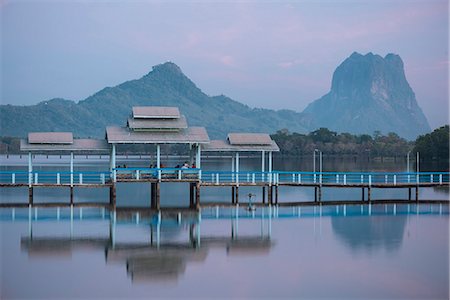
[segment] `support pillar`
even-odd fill
[[[155,183],[151,183],[150,197],[151,199],[150,198],[151,202],[150,205],[151,209],[156,209],[156,188]]]
[[[29,205],[33,205],[33,188],[31,185],[29,188],[29,194],[28,192],[29,200]]]
[[[270,205],[274,205],[273,204],[272,196],[273,188],[272,186],[268,186],[268,202]]]
[[[314,202],[317,202],[317,187],[314,187]]]
[[[408,187],[408,200],[411,201],[411,193],[412,195],[411,191],[412,192],[410,187],[409,189]]]
[[[197,148],[196,151],[197,149],[196,158],[196,168],[201,168],[201,145],[199,144],[197,144]]]
[[[114,168],[116,168],[116,145],[114,144],[113,143],[111,147],[110,160],[110,171],[111,181],[114,182],[116,178],[115,179],[114,172]]]
[[[231,197],[232,195],[231,200],[232,204],[235,204],[235,188],[233,185],[231,189],[231,195],[232,193]]]
[[[155,183],[155,203],[156,201],[155,209],[159,211],[160,209],[160,182],[156,182],[158,183]]]
[[[235,204],[239,204],[239,188],[240,187],[236,186],[235,191]]]
[[[190,183],[190,205],[189,207],[193,209],[194,207],[195,202],[194,201],[194,184],[192,183]]]
[[[262,151],[262,156],[261,167],[261,171],[264,172],[265,170],[265,151]]]
[[[71,188],[73,187],[73,183],[74,173],[73,175],[74,169],[74,156],[73,152],[70,152],[70,176]]]
[[[275,188],[275,204],[278,205],[278,185],[276,185]]]
[[[266,191],[264,190],[266,189],[264,185],[262,188],[262,204],[265,204]]]
[[[72,186],[70,186],[70,205],[73,206],[74,202],[74,192],[73,194],[74,190],[74,187]]]
[[[419,189],[420,188],[416,187],[416,192],[415,190],[416,194],[415,192],[416,196],[416,201],[419,201]]]
[[[270,151],[269,154],[268,169],[269,172],[272,172],[272,151]]]
[[[364,203],[365,199],[365,190],[366,189],[362,188],[362,200]]]
[[[156,145],[157,155],[157,160],[156,165],[159,170],[161,165],[160,156],[161,156],[160,149],[160,145],[158,144]]]
[[[197,182],[195,185],[195,200],[196,210],[200,210],[200,183]]]
[[[32,170],[33,172],[32,161],[32,155],[30,151],[28,154],[28,178],[29,186],[30,188],[33,181],[33,177]]]
[[[116,207],[116,187],[114,183],[113,183],[110,188],[110,204],[113,209],[117,208]]]
[[[368,196],[367,196],[369,203],[371,200],[371,189],[369,186],[368,191]]]
[[[235,162],[236,164],[235,171],[236,169],[236,182],[239,183],[239,152],[236,152]]]
[[[318,201],[321,202],[322,200],[322,189],[320,186],[318,189]]]

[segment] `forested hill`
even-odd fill
[[[287,128],[300,132],[307,132],[311,122],[303,114],[288,110],[277,111],[266,109],[248,107],[223,95],[211,97],[202,92],[174,63],[167,62],[156,66],[146,75],[139,79],[126,82],[114,87],[106,88],[78,103],[62,99],[54,99],[30,106],[0,105],[0,122],[1,136],[9,136],[24,137],[29,131],[72,131],[77,137],[103,137],[105,133],[105,127],[109,125],[125,125],[131,110],[132,106],[177,106],[186,117],[190,126],[202,126],[206,127],[211,138],[225,138],[228,132],[265,132],[272,133],[281,128]]]

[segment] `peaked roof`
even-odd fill
[[[53,144],[45,143],[33,144],[24,139],[21,139],[20,144],[20,151],[41,152],[57,151],[60,152],[75,152],[92,151],[104,153],[109,153],[109,146],[106,140],[90,139],[73,139],[73,143],[69,144],[57,143]]]
[[[231,145],[270,145],[272,144],[272,140],[270,136],[270,135],[263,133],[229,133],[228,136],[228,140]]]
[[[32,132],[28,133],[28,143],[33,144],[72,144],[73,142],[73,134],[70,132]]]
[[[185,116],[181,115],[179,119],[141,119],[129,118],[127,124],[130,129],[138,130],[162,129],[182,129],[188,127],[187,122]]]
[[[132,108],[133,118],[138,119],[176,119],[180,118],[180,113],[178,108],[176,107],[151,106],[137,106]]]
[[[181,144],[208,143],[210,142],[209,137],[204,127],[190,127],[176,131],[134,131],[124,127],[108,126],[106,129],[106,136],[108,143],[113,144]]]

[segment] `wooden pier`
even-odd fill
[[[395,173],[380,173],[286,172],[282,171],[262,172],[240,172],[206,171],[199,169],[179,169],[169,168],[161,169],[139,168],[115,168],[111,173],[105,172],[49,172],[34,171],[30,173],[21,171],[0,171],[0,187],[5,188],[20,187],[28,189],[28,203],[0,203],[0,207],[49,206],[105,206],[114,210],[117,206],[117,199],[116,192],[118,183],[148,183],[150,190],[149,209],[157,211],[163,209],[161,202],[161,183],[186,183],[189,187],[189,204],[185,205],[190,209],[199,210],[202,206],[221,205],[228,205],[224,203],[201,203],[201,190],[209,188],[226,187],[230,188],[231,194],[229,205],[239,205],[247,202],[241,200],[243,194],[240,189],[247,187],[261,187],[262,195],[260,200],[251,202],[255,205],[281,206],[286,205],[319,205],[337,202],[323,199],[323,189],[361,189],[361,199],[357,201],[346,201],[352,203],[386,202],[388,200],[377,200],[372,198],[373,189],[408,189],[408,198],[399,200],[405,202],[419,202],[419,188],[449,187],[449,172]],[[104,188],[109,189],[109,203],[74,203],[74,188]],[[69,192],[68,202],[50,203],[34,203],[34,190],[45,188],[67,188]],[[283,188],[314,188],[314,201],[279,202],[279,191]],[[436,200],[435,203],[448,203],[448,200]],[[248,199],[245,193],[244,200]]]

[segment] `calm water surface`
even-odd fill
[[[1,298],[122,298],[145,297],[211,298],[216,297],[318,298],[449,299],[449,220],[448,205],[384,205],[325,206],[321,209],[312,207],[269,209],[258,208],[251,213],[245,209],[205,208],[199,215],[163,216],[160,223],[157,217],[132,214],[125,216],[112,214],[97,208],[76,208],[71,212],[70,208],[8,209],[0,209],[1,243]],[[148,184],[118,186],[118,205],[147,205],[150,194]],[[162,203],[166,206],[182,206],[188,203],[187,187],[181,184],[174,187],[162,187]],[[349,166],[356,171],[371,170],[402,170],[402,163],[365,164],[330,163],[330,168],[344,170]],[[280,201],[311,201],[314,192],[308,189],[281,188]],[[36,200],[41,201],[68,201],[68,191],[63,189],[36,190]],[[107,190],[79,190],[75,192],[75,201],[108,201]],[[0,189],[1,202],[27,202],[27,189]],[[324,199],[336,200],[360,199],[360,190],[324,190]],[[202,189],[202,200],[229,202],[230,189]],[[407,190],[379,190],[372,195],[380,199],[406,199]],[[422,189],[419,196],[423,199],[448,199],[448,190]],[[309,163],[295,160],[275,161],[279,169],[296,170]],[[78,168],[103,169],[105,162],[80,162]],[[228,164],[211,160],[203,167],[227,169]],[[257,159],[243,162],[244,167],[258,169]],[[260,201],[260,189],[243,189],[242,194],[253,192]],[[51,167],[40,166],[45,169],[62,167],[57,162]],[[128,163],[138,165],[139,161]]]

